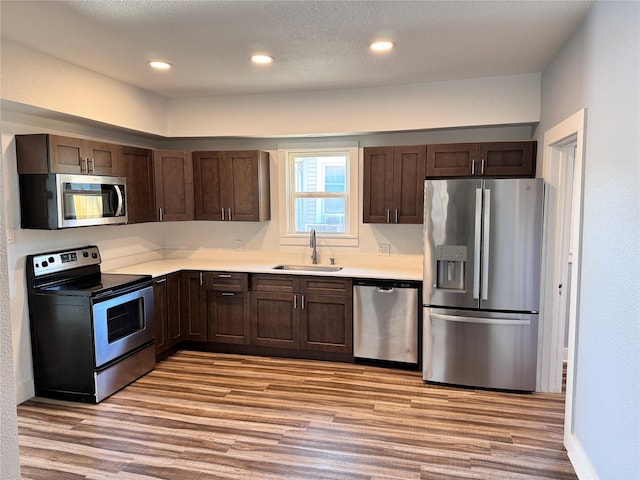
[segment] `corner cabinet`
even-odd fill
[[[466,177],[470,176],[505,177],[535,177],[535,172],[537,144],[534,140],[523,142],[474,143],[452,144],[435,144],[427,146],[426,177]]]
[[[193,165],[191,152],[185,151],[177,151],[155,150],[153,154],[153,166],[154,176],[156,219],[160,221],[181,221],[194,219],[194,204]]]
[[[133,147],[121,146],[118,150],[118,171],[120,175],[126,178],[128,217],[128,223],[133,223],[152,222],[156,220],[153,163],[151,150]]]
[[[270,219],[269,153],[261,151],[193,151],[194,172],[195,220],[234,221],[266,221]]]
[[[251,275],[251,345],[296,351],[303,357],[305,353],[318,352],[352,355],[353,350],[352,301],[352,279],[318,276],[314,277],[275,275]]]
[[[423,209],[426,145],[421,145],[408,146],[368,147],[364,149],[363,223],[421,224],[423,220]]]
[[[18,161],[18,174],[31,174],[54,173],[104,175],[117,176],[117,145],[104,142],[46,134],[30,134],[26,135],[16,135],[16,154]]]

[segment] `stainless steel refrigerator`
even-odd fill
[[[451,179],[453,180],[425,180],[423,319],[423,377],[426,381],[495,389],[535,391],[536,383],[543,199],[543,179]]]

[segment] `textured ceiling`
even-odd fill
[[[2,37],[66,61],[167,97],[187,97],[276,93],[368,87],[540,72],[586,15],[593,1],[368,1],[314,1],[190,1],[158,0],[13,1],[1,0],[0,7]],[[368,51],[368,43],[379,38],[391,38],[398,47],[388,55],[376,55]],[[152,58],[165,59],[175,66],[170,72],[153,72],[145,63]],[[252,53],[268,53],[276,58],[271,66],[254,66],[248,61]]]

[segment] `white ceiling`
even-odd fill
[[[593,4],[593,0],[513,1],[290,0],[286,1],[93,0],[77,1],[17,1],[1,0],[0,7],[2,37],[66,61],[167,97],[188,97],[279,93],[395,85],[541,72],[563,43],[579,24]],[[388,55],[375,55],[367,49],[371,41],[382,37],[394,40],[398,47]],[[275,62],[269,67],[251,65],[248,57],[257,51],[275,56]],[[152,58],[170,61],[175,67],[169,72],[153,72],[145,63]]]

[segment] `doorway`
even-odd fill
[[[562,372],[565,359],[567,363],[565,427],[565,443],[573,434],[573,402],[576,378],[578,321],[577,309],[580,283],[580,259],[582,208],[582,192],[586,110],[581,110],[544,133],[543,171],[546,187],[543,255],[541,312],[542,326],[540,332],[538,390],[548,392],[560,392],[562,388]]]

